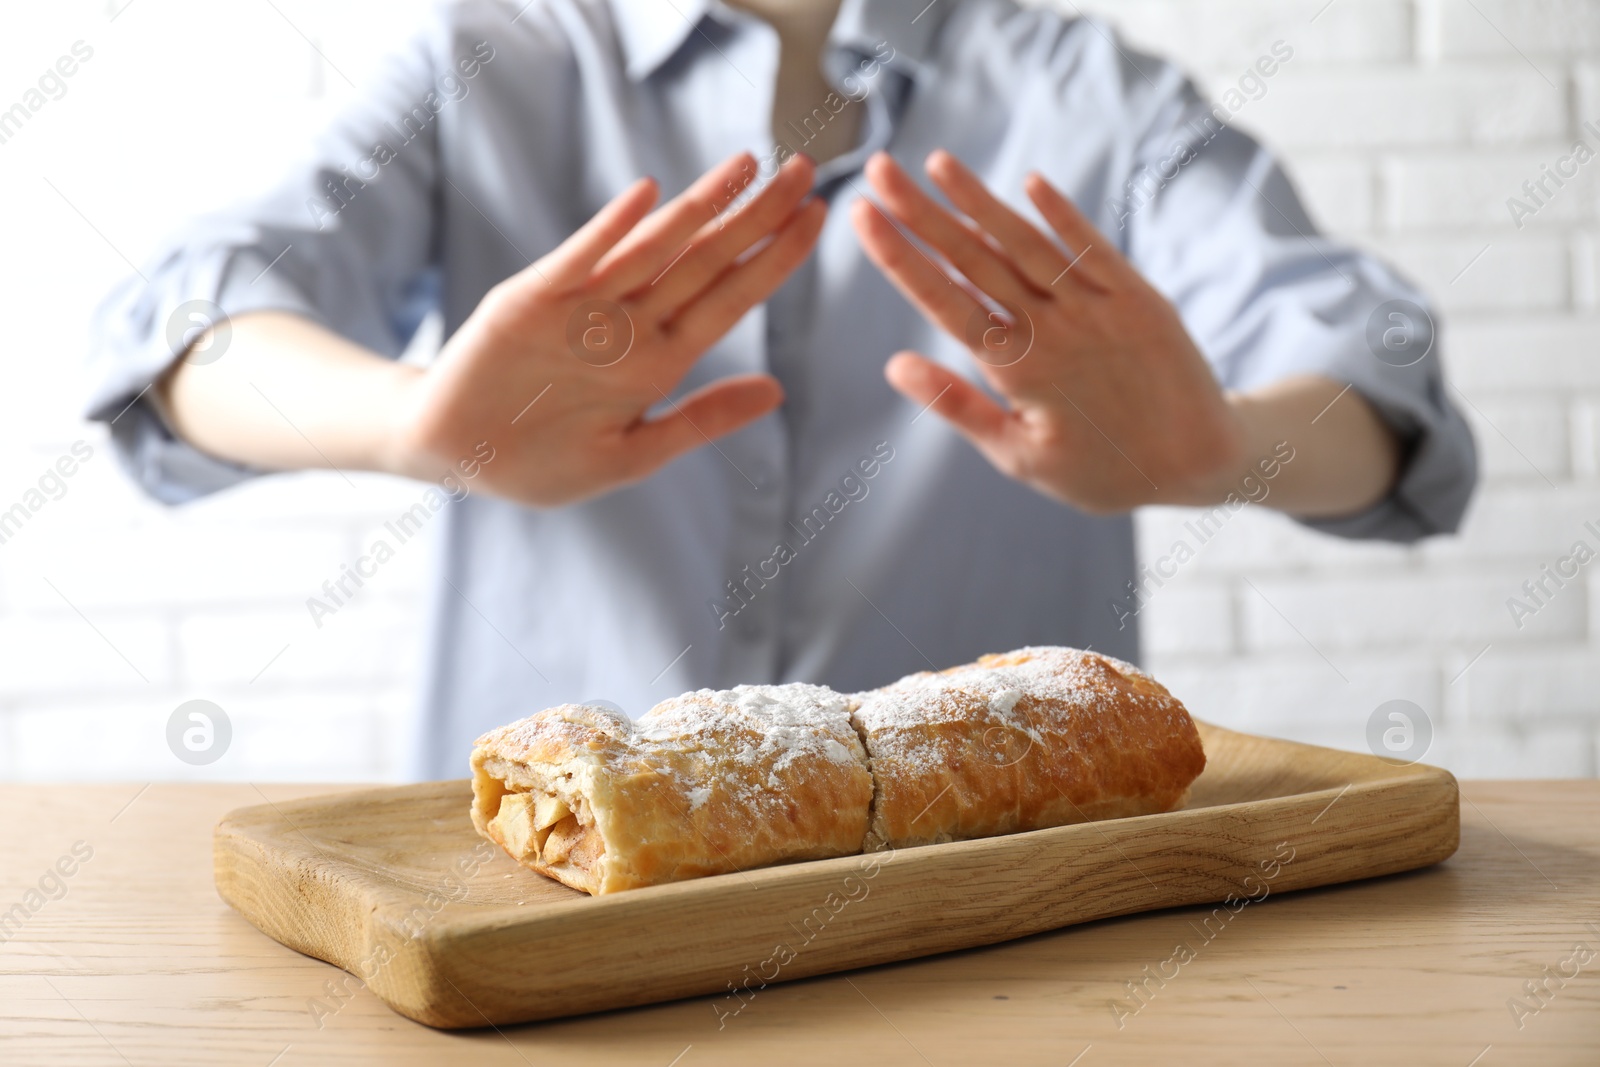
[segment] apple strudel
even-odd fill
[[[784,862],[858,853],[866,832],[873,787],[864,751],[849,717],[849,699],[823,686],[794,684],[693,692],[660,703],[635,722],[607,708],[572,704],[551,708],[481,736],[473,752],[474,826],[520,863],[574,888],[599,894]]]
[[[867,851],[1005,834],[1092,820],[1163,812],[1179,807],[1206,762],[1197,730],[1183,705],[1151,677],[1128,663],[1092,652],[1046,646],[981,657],[975,664],[910,675],[891,685],[860,694],[853,718],[867,748],[875,789],[871,826],[863,847]]]
[[[1047,647],[1022,649],[943,671],[916,673],[877,690],[847,696],[816,685],[742,686],[723,692],[701,690],[659,703],[636,722],[605,707],[569,704],[552,708],[480,736],[472,756],[474,826],[519,863],[576,889],[601,894],[766,865],[1005,834],[1091,820],[1156,813],[1180,807],[1206,761],[1197,730],[1182,704],[1150,676],[1125,662],[1091,652]]]

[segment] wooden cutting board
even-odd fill
[[[1258,907],[1273,894],[1417,868],[1449,858],[1459,841],[1457,781],[1441,769],[1254,736],[1200,724],[1209,763],[1183,811],[875,854],[787,865],[592,898],[523,869],[475,834],[468,817],[470,786],[466,780],[390,788],[239,809],[221,820],[214,837],[215,880],[221,897],[272,938],[350,971],[396,1011],[434,1027],[457,1028],[524,1022],[701,994],[720,1019],[738,1013],[766,984],[1013,939],[1053,928],[1156,908],[1219,902],[1197,932],[1209,938],[1246,907]]]

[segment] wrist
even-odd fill
[[[370,470],[423,481],[437,481],[447,466],[433,455],[418,428],[427,371],[413,365],[395,362],[386,365],[374,392],[373,402],[375,414],[369,447]]]
[[[1227,393],[1221,399],[1221,409],[1208,438],[1196,444],[1193,450],[1194,461],[1174,478],[1168,491],[1161,493],[1159,503],[1186,506],[1209,506],[1224,502],[1254,466],[1261,428],[1255,410],[1247,394]]]

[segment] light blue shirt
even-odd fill
[[[852,690],[1029,643],[1086,646],[1137,661],[1137,614],[1126,611],[1136,567],[1131,517],[1089,517],[1002,476],[935,414],[919,412],[882,380],[886,357],[911,347],[972,376],[970,353],[927,323],[866,259],[848,219],[868,154],[884,148],[916,175],[930,149],[946,147],[1042,227],[1021,189],[1035,168],[1071,195],[1176,307],[1225,387],[1248,390],[1293,373],[1316,373],[1354,385],[1406,439],[1408,460],[1397,490],[1367,513],[1314,525],[1338,535],[1410,540],[1456,527],[1472,489],[1476,461],[1469,432],[1446,398],[1431,333],[1402,362],[1371,339],[1409,326],[1380,305],[1425,299],[1377,259],[1319,236],[1271,155],[1229,127],[1174,66],[1121,48],[1104,25],[994,0],[845,0],[830,37],[826,68],[839,93],[824,109],[864,108],[860,147],[820,168],[817,186],[832,208],[813,257],[765,307],[755,309],[690,372],[680,392],[735,372],[770,371],[787,391],[781,410],[629,487],[577,506],[541,511],[474,493],[442,509],[428,664],[410,770],[418,776],[460,777],[477,733],[557,702],[606,698],[636,716],[664,697],[702,686],[805,680]],[[233,314],[261,308],[299,312],[382,354],[397,356],[430,309],[453,332],[493,285],[554,247],[636,177],[653,174],[669,197],[736,150],[776,165],[770,118],[779,44],[770,26],[712,0],[533,0],[527,5],[472,1],[439,6],[428,25],[267,196],[196,224],[107,302],[100,323],[92,417],[116,417],[174,358],[166,324],[185,300],[212,300]],[[144,399],[111,427],[130,473],[158,498],[176,504],[258,473],[208,458],[175,439]]]

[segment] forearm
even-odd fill
[[[280,470],[322,468],[399,472],[392,427],[403,390],[421,371],[380,357],[301,316],[283,312],[256,312],[232,319],[229,347],[213,363],[178,362],[157,383],[151,394],[175,434],[209,455],[257,467]]]
[[[1211,503],[1220,502],[1230,492],[1248,495],[1239,485],[1252,473],[1259,485],[1263,479],[1262,462],[1276,468],[1265,502],[1279,510],[1305,518],[1325,518],[1356,514],[1376,504],[1392,490],[1401,468],[1401,440],[1358,391],[1328,378],[1306,375],[1285,379],[1249,393],[1229,394],[1228,402],[1243,430],[1244,454],[1238,470],[1222,478],[1210,488]],[[1292,449],[1293,460],[1275,463],[1282,442]]]

